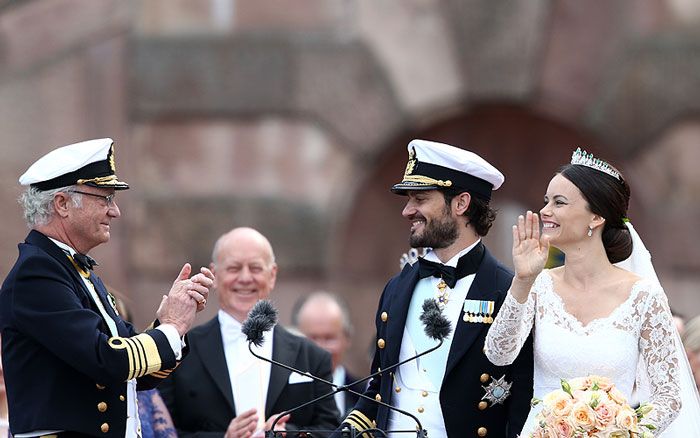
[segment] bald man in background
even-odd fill
[[[337,385],[349,385],[358,379],[349,373],[343,365],[344,357],[350,346],[353,333],[353,329],[347,305],[339,296],[327,292],[319,291],[302,298],[295,304],[292,316],[292,324],[302,333],[331,354],[333,371],[333,383]],[[335,400],[342,419],[352,408],[358,400],[358,395],[343,391],[335,394]],[[364,392],[366,383],[362,382],[351,386],[350,389],[360,393]]]
[[[329,392],[331,386],[315,381],[309,377],[263,361],[251,355],[246,337],[240,330],[249,312],[259,300],[269,299],[276,283],[278,269],[271,244],[268,239],[255,229],[245,227],[234,229],[220,237],[214,246],[210,268],[215,274],[215,289],[218,294],[220,309],[217,316],[191,331],[188,339],[191,356],[172,374],[170,383],[161,387],[161,393],[170,411],[179,436],[242,438],[260,437],[271,428],[278,414]],[[252,348],[260,356],[277,361],[326,380],[331,380],[331,362],[329,354],[304,337],[294,335],[278,324],[265,334],[262,346]],[[332,430],[338,425],[338,413],[332,400],[328,398],[283,416],[274,430]],[[297,434],[286,433],[288,438]],[[318,431],[313,436],[323,436]]]

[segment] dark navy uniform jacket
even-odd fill
[[[120,337],[112,337],[77,269],[62,249],[40,232],[32,231],[19,246],[19,257],[0,289],[0,329],[2,333],[2,355],[9,407],[10,429],[13,434],[42,430],[64,430],[96,436],[124,437],[127,414],[127,380],[137,377],[138,389],[154,388],[176,365],[176,359],[164,333],[153,329],[137,335],[132,326],[121,319],[112,308],[105,286],[95,274],[90,276],[104,307],[116,323]]]
[[[488,360],[483,351],[487,332],[491,324],[463,322],[463,309],[454,334],[440,391],[440,403],[448,437],[455,438],[478,437],[515,437],[520,431],[528,415],[533,391],[533,373],[532,340],[528,339],[515,362],[511,366],[502,367],[494,365]],[[386,368],[399,362],[400,347],[412,294],[419,279],[419,269],[416,263],[404,267],[401,273],[388,282],[381,296],[376,317],[377,342],[371,372]],[[494,301],[496,311],[500,308],[512,281],[512,273],[502,265],[486,250],[482,261],[467,295],[467,299]],[[361,398],[345,421],[361,430],[373,425],[382,430],[387,430],[389,410],[369,400]],[[373,399],[380,398],[382,402],[392,404],[393,386],[393,372],[386,372],[371,380],[365,394]],[[501,405],[482,400],[486,392],[485,388],[493,379],[499,379],[503,376],[511,384],[511,394]]]

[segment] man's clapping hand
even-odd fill
[[[176,328],[180,336],[184,336],[193,324],[196,312],[203,310],[206,305],[209,292],[209,288],[213,287],[214,275],[208,268],[201,268],[199,273],[190,277],[192,270],[190,263],[186,263],[182,268],[167,296],[163,296],[161,303],[157,312],[157,316],[161,323],[166,324],[170,324]]]

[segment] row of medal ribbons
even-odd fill
[[[479,323],[486,323],[488,324],[493,323],[493,315],[495,307],[495,301],[478,300],[466,299],[464,302],[463,309],[464,313],[463,320],[464,322]]]

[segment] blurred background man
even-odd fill
[[[348,385],[356,381],[357,377],[349,373],[343,365],[344,359],[352,340],[353,328],[347,304],[339,296],[323,291],[319,291],[302,298],[295,304],[292,316],[292,324],[302,333],[331,354],[333,373],[333,383],[337,385]],[[335,400],[342,419],[349,412],[358,400],[358,395],[345,391],[335,393]],[[361,382],[350,387],[351,390],[362,393],[366,387],[366,382]]]
[[[260,300],[268,299],[276,284],[277,268],[272,247],[267,238],[253,228],[236,228],[218,238],[213,250],[211,268],[216,277],[215,284],[220,306],[217,316],[192,331],[189,336],[190,356],[173,374],[171,380],[161,388],[161,393],[169,409],[179,436],[200,435],[210,432],[212,436],[224,436],[228,438],[245,438],[257,436],[270,429],[278,414],[329,392],[330,386],[251,356],[246,337],[240,330],[251,308]],[[262,346],[253,347],[257,354],[312,374],[328,381],[332,379],[330,355],[307,339],[292,334],[277,324],[272,331],[266,332]],[[282,417],[274,430],[319,429],[332,430],[338,423],[338,413],[331,397]]]

